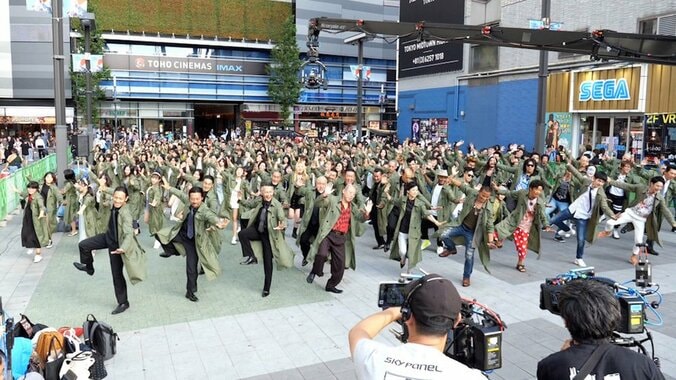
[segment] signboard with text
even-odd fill
[[[69,17],[80,17],[87,12],[87,0],[62,0],[62,15]],[[50,13],[52,13],[52,0],[26,0],[26,10]]]
[[[418,41],[417,36],[401,37],[399,51],[399,78],[401,78],[463,70],[463,44],[439,40]],[[465,5],[464,0],[400,0],[400,22],[417,22],[424,21],[430,23],[464,24],[464,11]]]
[[[215,74],[250,75],[267,75],[266,68],[267,63],[227,59],[211,59],[156,56],[127,55],[113,54],[106,54],[104,57],[104,64],[112,70],[167,72],[196,73]]]

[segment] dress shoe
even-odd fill
[[[241,262],[239,263],[242,265],[246,265],[257,264],[257,259],[253,257],[250,256]]]
[[[73,264],[77,270],[84,271],[91,276],[93,275],[95,271],[94,268],[88,268],[88,266],[84,264],[78,262],[74,262]]]
[[[302,264],[303,267],[307,265],[308,263],[307,259],[303,259],[301,264]]]
[[[439,254],[439,257],[448,257],[448,256],[457,254],[457,251],[454,251],[445,249],[442,253]]]
[[[312,284],[314,280],[316,275],[313,273],[309,273],[306,279],[306,280],[308,284]]]
[[[344,291],[341,289],[336,288],[334,287],[330,287],[332,288],[328,288],[324,289],[328,292],[331,292],[336,294],[340,294]]]
[[[174,256],[178,256],[178,254],[173,254],[165,252],[164,252],[159,255],[159,256],[164,258],[168,258]]]
[[[389,244],[385,244],[383,248],[384,252],[386,252],[386,253],[390,250],[390,246]]]
[[[374,250],[382,249],[386,246],[383,244],[379,244],[381,245],[377,245],[372,248]]]
[[[187,299],[193,302],[197,302],[199,300],[197,296],[193,295],[195,294],[191,292],[187,292],[185,296]]]
[[[462,282],[462,286],[465,287],[469,287],[471,283],[470,284],[470,279],[468,278],[463,278]]]
[[[270,295],[270,291],[264,290],[262,292],[262,297],[264,298]]]
[[[120,304],[110,313],[114,315],[119,314],[125,311],[129,308],[129,303],[122,303],[124,304]]]
[[[659,254],[659,252],[658,252],[653,249],[647,249],[647,253],[651,255],[658,256]]]

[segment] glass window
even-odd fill
[[[110,43],[106,43],[104,48],[106,53],[126,54],[130,54],[131,50],[130,51],[130,47],[128,44]]]
[[[140,55],[160,55],[160,51],[159,46],[133,44],[135,45],[131,45],[131,54]]]
[[[656,34],[657,32],[657,18],[653,18],[651,19],[643,20],[639,22],[639,31],[637,31],[641,34]]]
[[[499,46],[481,45],[471,46],[471,55],[470,72],[475,72],[495,70],[499,68]]]

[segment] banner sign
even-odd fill
[[[463,44],[439,40],[433,40],[419,41],[416,36],[400,37],[399,58],[399,78],[463,70]],[[419,22],[423,20],[430,23],[464,24],[464,15],[465,5],[464,0],[400,0],[400,22]]]
[[[72,66],[73,72],[86,73],[87,71],[86,64],[88,60],[90,63],[90,72],[94,73],[103,71],[103,55],[81,54],[72,54]]]
[[[62,15],[69,17],[82,17],[87,11],[87,0],[62,0]],[[26,0],[26,10],[33,11],[52,13],[52,0]]]
[[[212,59],[157,56],[127,55],[113,54],[104,54],[104,64],[112,70],[167,72],[196,73],[217,74],[250,75],[267,75],[266,69],[267,63],[227,59]]]
[[[569,151],[572,150],[572,113],[546,113],[545,134],[545,146],[553,146],[556,150],[560,146],[562,146]]]

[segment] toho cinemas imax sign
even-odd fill
[[[267,63],[229,59],[191,58],[156,56],[136,55],[104,54],[104,65],[112,70],[139,71],[162,72],[189,73],[220,74],[243,75],[267,75],[266,68]]]

